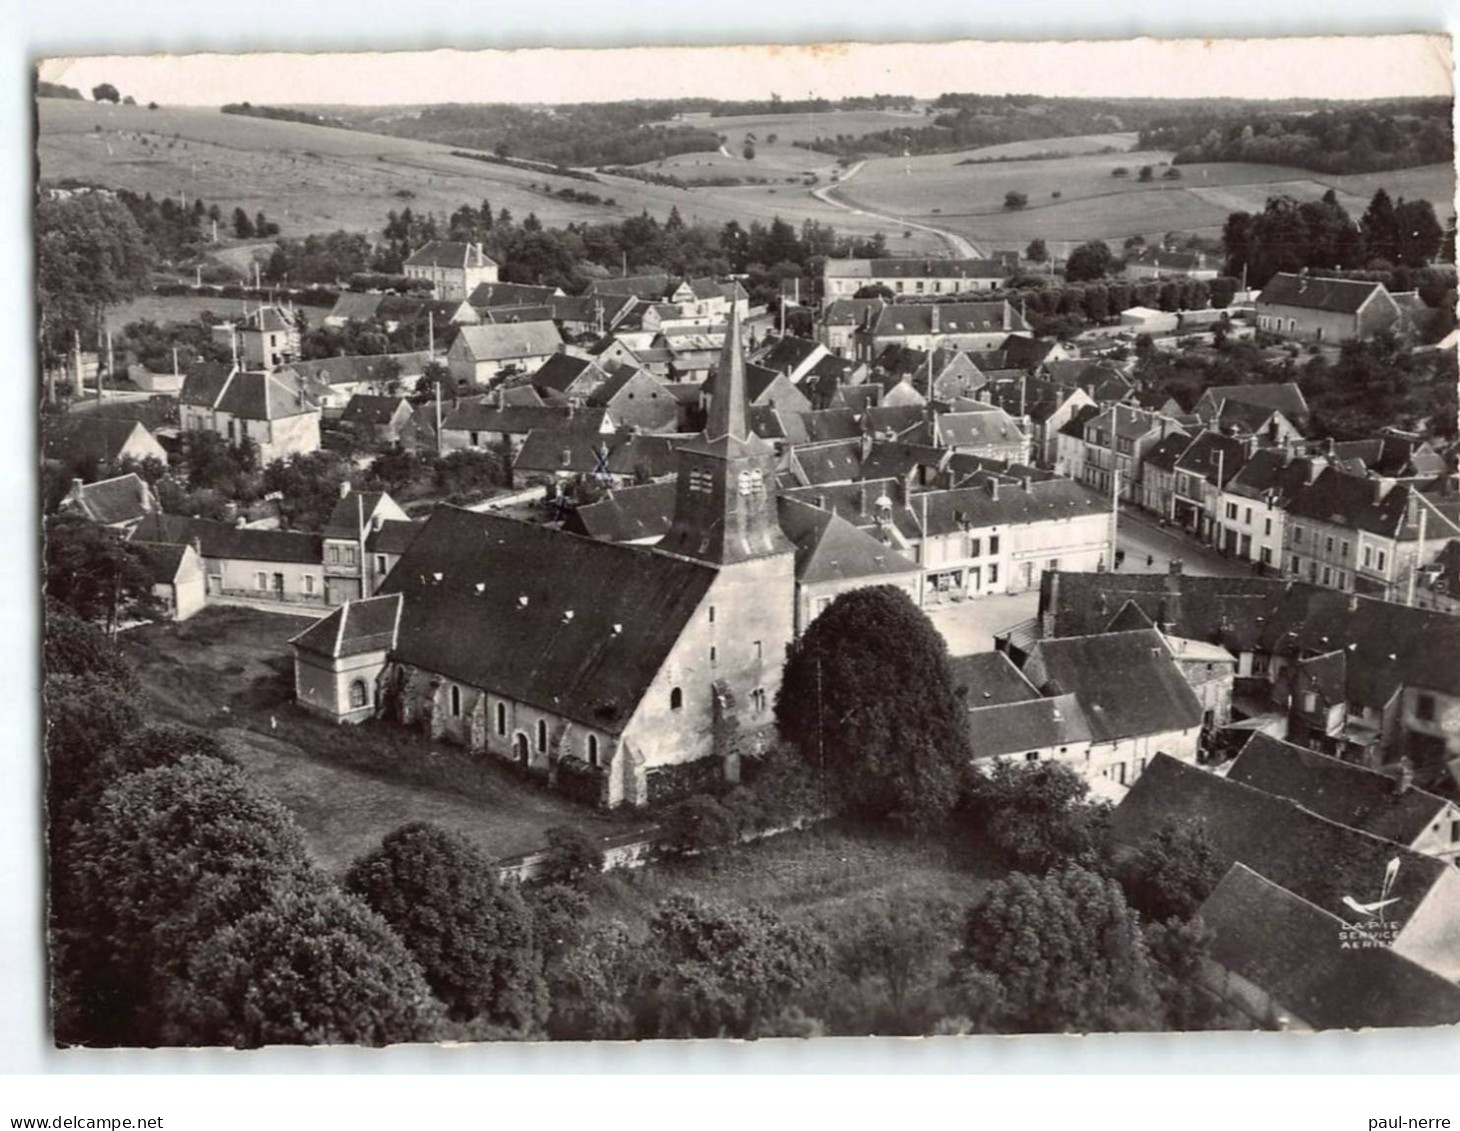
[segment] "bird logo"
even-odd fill
[[[1390,894],[1400,868],[1400,858],[1396,856],[1387,864],[1379,898],[1371,902],[1360,902],[1350,895],[1343,896],[1343,904],[1363,916],[1371,916],[1377,913],[1381,923],[1386,921],[1384,909],[1398,901],[1398,897],[1391,897]]]

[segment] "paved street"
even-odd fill
[[[1154,520],[1123,509],[1120,514],[1117,546],[1126,553],[1120,572],[1131,573],[1165,573],[1172,557],[1181,557],[1184,573],[1199,576],[1251,576],[1251,567],[1223,557],[1215,551],[1169,529],[1160,529]],[[1154,560],[1147,565],[1148,555]]]
[[[1017,595],[988,596],[959,604],[926,609],[934,624],[946,639],[951,653],[956,656],[994,650],[993,635],[1034,616],[1038,613],[1039,591],[1035,589]]]

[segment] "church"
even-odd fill
[[[724,395],[714,399],[704,433],[681,447],[673,522],[654,548],[601,541],[497,516],[447,506],[436,509],[375,595],[337,609],[295,638],[295,690],[299,705],[343,722],[387,716],[478,752],[511,760],[582,800],[602,806],[649,804],[739,777],[740,759],[771,740],[773,707],[795,626],[797,549],[778,522],[775,450],[749,429],[738,311],[731,316],[720,362]]]

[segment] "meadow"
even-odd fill
[[[957,153],[869,161],[834,194],[848,204],[946,227],[993,249],[1022,248],[1035,237],[1068,243],[1097,238],[1116,241],[1138,233],[1149,238],[1174,230],[1217,236],[1229,212],[1261,210],[1269,196],[1287,194],[1301,200],[1317,199],[1332,187],[1355,219],[1362,213],[1376,188],[1385,187],[1391,196],[1430,199],[1442,220],[1453,213],[1454,173],[1449,167],[1440,165],[1372,174],[1333,176],[1279,166],[1221,163],[1180,166],[1181,180],[1162,180],[1172,154],[1164,152],[1075,153],[1067,157],[959,165],[960,161],[988,156],[990,148]],[[1024,192],[1030,201],[1025,209],[1011,211],[1002,207],[1006,192]],[[1155,178],[1147,183],[1137,180],[1141,165],[1153,165]],[[1125,178],[1112,175],[1117,166],[1130,170]]]
[[[49,180],[71,178],[161,196],[199,196],[229,212],[240,206],[251,216],[262,209],[286,237],[342,229],[379,235],[388,211],[406,208],[445,216],[462,204],[490,200],[494,209],[508,208],[518,219],[533,211],[546,226],[621,220],[645,210],[663,220],[676,206],[685,219],[721,225],[730,220],[768,223],[778,215],[798,225],[810,217],[860,235],[885,230],[890,240],[899,236],[884,221],[857,217],[816,199],[799,181],[744,189],[682,189],[644,184],[631,178],[605,177],[600,185],[453,156],[450,147],[381,135],[221,113],[211,108],[119,106],[51,99],[39,99],[37,147],[40,177]],[[616,207],[570,203],[533,189],[533,184],[589,190],[616,200]],[[938,242],[921,234],[907,243],[909,250],[922,251]]]

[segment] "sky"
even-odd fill
[[[209,106],[244,100],[265,104],[414,104],[444,102],[565,102],[688,97],[764,99],[774,92],[787,99],[892,93],[928,97],[949,91],[981,93],[1033,92],[1057,96],[1122,96],[1358,99],[1451,94],[1451,43],[1445,36],[1398,35],[1369,38],[1226,40],[1117,40],[1088,42],[863,44],[809,46],[677,47],[400,52],[317,55],[271,53],[102,56],[45,59],[40,65],[41,78],[83,90],[107,81],[142,102]]]

